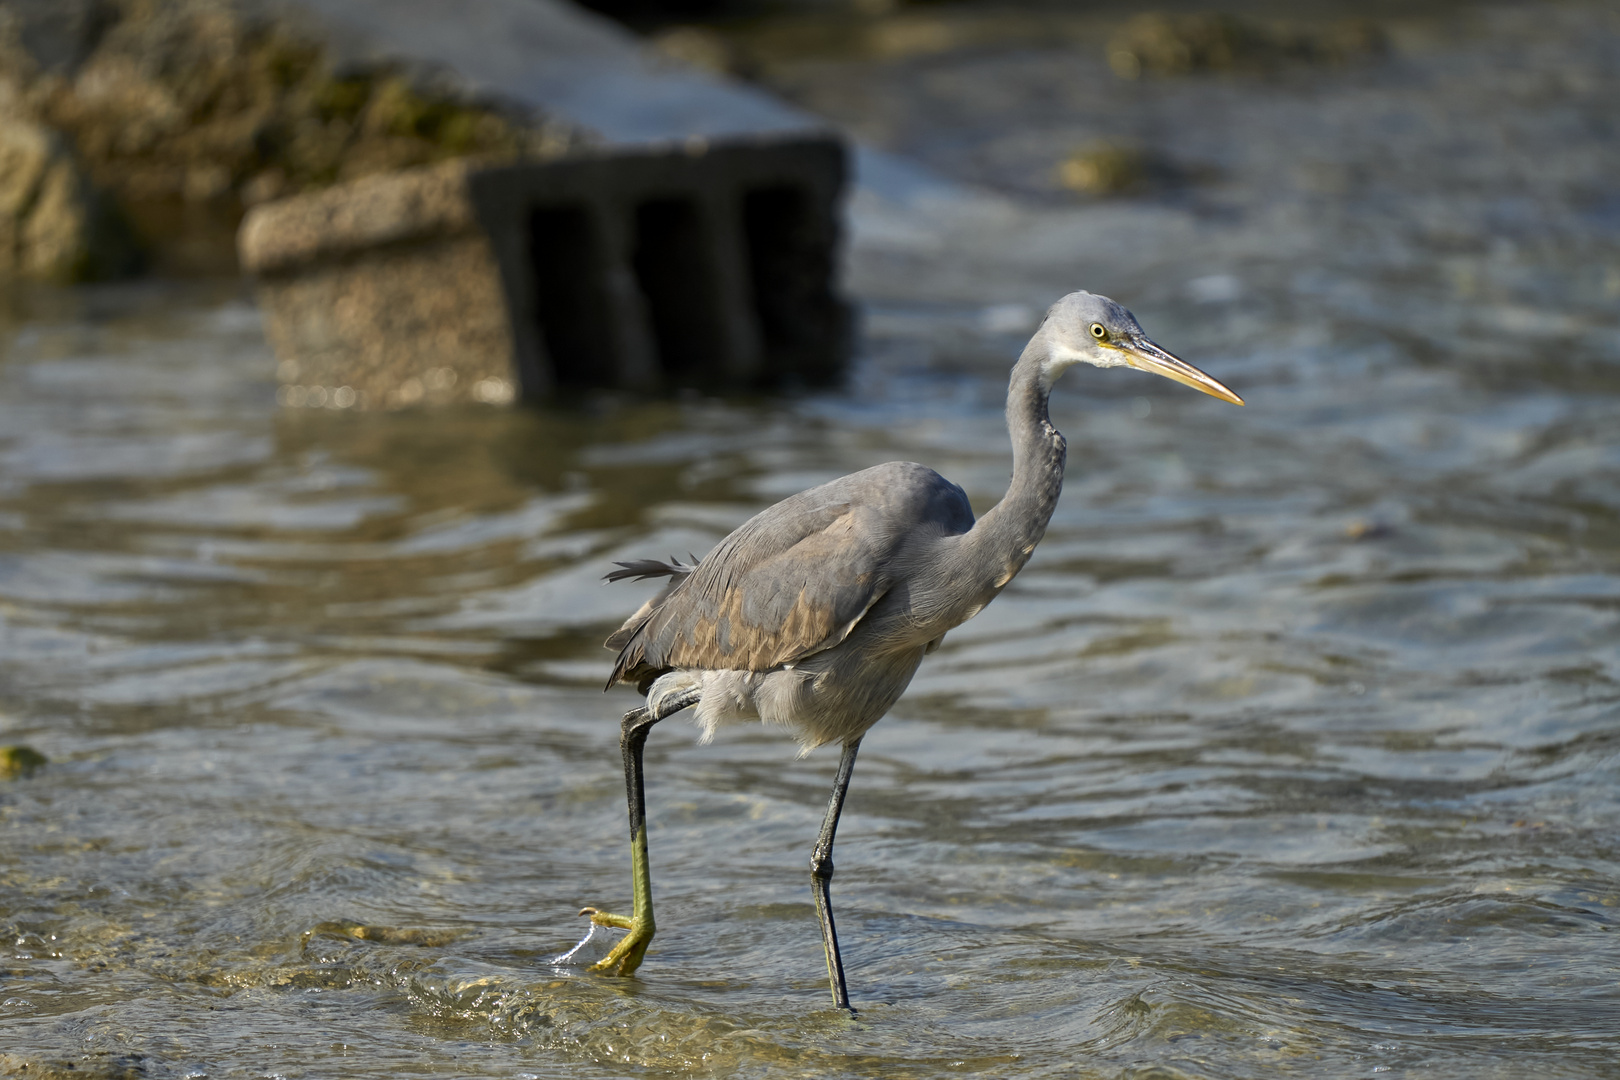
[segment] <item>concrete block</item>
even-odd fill
[[[845,153],[840,141],[826,136],[790,136],[609,151],[563,161],[495,166],[463,161],[375,177],[258,207],[244,221],[239,241],[242,266],[258,277],[270,337],[281,360],[282,400],[287,404],[388,408],[429,401],[539,399],[560,388],[607,387],[654,390],[673,384],[737,388],[827,381],[838,374],[848,350],[849,312],[833,291]]]
[[[512,323],[515,367],[525,395],[542,395],[559,386],[613,386],[649,390],[669,384],[744,387],[826,382],[840,372],[848,350],[850,316],[833,289],[839,231],[838,203],[847,171],[843,146],[834,138],[812,136],[688,142],[676,149],[623,150],[572,160],[480,170],[469,177],[473,201],[500,266]]]
[[[255,209],[244,222],[239,244],[242,266],[260,278],[271,335],[290,378],[282,399],[333,403],[332,386],[354,405],[387,407],[419,400],[497,399],[500,379],[517,395],[539,398],[565,387],[661,388],[671,384],[747,387],[827,381],[841,369],[847,350],[850,318],[834,291],[840,199],[847,167],[844,147],[822,122],[749,87],[655,57],[620,27],[554,0],[232,0],[252,10],[283,12],[325,43],[338,67],[428,72],[469,100],[499,102],[589,134],[593,148],[555,160],[409,170],[390,180],[365,181]]]

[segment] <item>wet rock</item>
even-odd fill
[[[1132,192],[1143,187],[1148,177],[1149,161],[1145,151],[1134,145],[1102,141],[1088,144],[1077,149],[1059,165],[1059,181],[1071,190],[1090,195],[1108,195]]]
[[[30,776],[48,763],[48,759],[36,750],[24,745],[0,746],[0,780],[12,780]]]
[[[1356,519],[1346,524],[1344,528],[1344,534],[1350,540],[1359,542],[1386,539],[1394,535],[1395,531],[1394,527],[1386,523],[1374,520]]]
[[[60,282],[73,282],[118,276],[136,267],[136,250],[131,237],[111,205],[88,181],[62,140],[47,128],[15,117],[0,116],[0,278],[24,278]]]
[[[442,947],[464,938],[466,931],[449,929],[432,929],[329,922],[317,925],[307,935],[328,934],[382,944],[427,947]]]
[[[1207,181],[1218,174],[1206,164],[1179,162],[1156,150],[1132,140],[1096,139],[1080,144],[1056,166],[1056,179],[1061,186],[1077,194],[1094,197],[1138,196],[1154,192],[1167,192],[1194,182]]]
[[[138,1080],[148,1075],[144,1056],[136,1054],[114,1055],[103,1053],[92,1054],[75,1060],[0,1052],[0,1076],[23,1078],[27,1080]]]
[[[1110,41],[1106,49],[1110,65],[1118,76],[1135,79],[1144,73],[1173,76],[1198,71],[1263,70],[1288,62],[1341,63],[1380,54],[1386,47],[1386,37],[1375,24],[1362,20],[1347,21],[1322,29],[1303,29],[1279,26],[1243,17],[1216,12],[1182,15],[1146,14],[1130,19]]]

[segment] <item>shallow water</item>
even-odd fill
[[[361,414],[279,409],[255,311],[232,286],[148,286],[12,297],[0,365],[0,742],[34,745],[52,761],[32,778],[0,783],[0,1073],[85,1076],[788,1075],[899,1076],[1620,1075],[1620,222],[1610,205],[1619,151],[1600,129],[1619,69],[1612,15],[1576,5],[1526,23],[1510,10],[1459,39],[1411,37],[1382,68],[1251,82],[1166,83],[1142,91],[1155,114],[1275,132],[1256,158],[1335,145],[1353,182],[1325,196],[1312,177],[1257,194],[1240,159],[1206,186],[1065,209],[980,201],[927,214],[858,201],[850,283],[865,307],[862,357],[845,389],[781,400],[595,398],[544,410]],[[659,936],[637,979],[604,979],[548,963],[580,938],[579,905],[624,906],[629,886],[616,719],[633,697],[599,692],[609,659],[599,642],[645,591],[597,583],[614,558],[701,552],[760,506],[824,478],[893,458],[922,460],[962,483],[981,512],[999,496],[1009,461],[1000,409],[1005,373],[1038,304],[1077,284],[1116,294],[1159,340],[1244,393],[1244,410],[1129,372],[1072,372],[1054,398],[1054,421],[1071,438],[1068,486],[1045,542],[1007,593],[925,662],[907,698],[866,738],[840,836],[834,891],[858,1019],[830,1009],[805,866],[836,755],[800,759],[783,733],[732,729],[704,748],[680,719],[655,731],[647,756]],[[1486,90],[1516,85],[1511,57],[1559,59],[1558,78],[1505,107]],[[1457,116],[1451,140],[1372,151],[1442,105]],[[905,122],[919,153],[966,128]],[[1529,156],[1491,156],[1516,131]]]

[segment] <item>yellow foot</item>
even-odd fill
[[[610,973],[625,976],[631,975],[638,968],[655,933],[655,928],[650,919],[641,925],[629,917],[603,912],[587,906],[580,911],[580,915],[589,915],[593,924],[622,929],[629,931],[602,960],[591,966],[590,970]]]
[[[580,916],[590,916],[593,924],[623,929],[630,929],[633,925],[633,920],[628,917],[603,912],[593,907],[584,907],[578,912]]]

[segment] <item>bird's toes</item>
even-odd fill
[[[635,921],[630,917],[605,912],[592,906],[580,909],[579,916],[588,916],[593,924],[619,929],[631,929]]]

